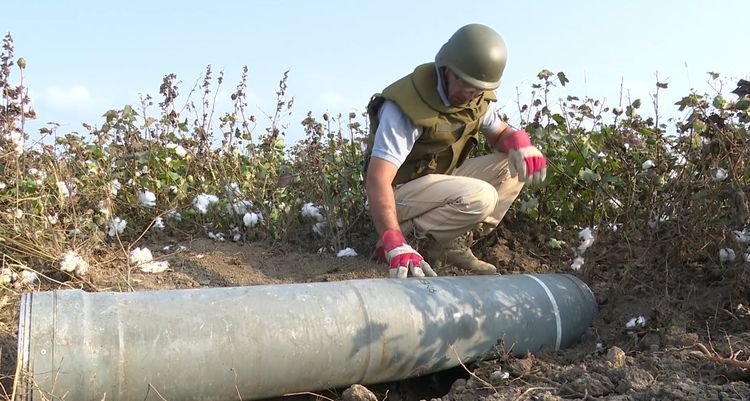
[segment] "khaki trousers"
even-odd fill
[[[518,181],[516,177],[511,177],[509,172],[507,154],[496,152],[491,154],[466,160],[452,175],[438,174],[430,174],[397,186],[395,192],[397,215],[402,232],[417,238],[431,238],[444,245],[471,230],[477,230],[480,235],[486,235],[495,229],[523,188],[523,183]]]

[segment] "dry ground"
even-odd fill
[[[592,288],[600,305],[600,311],[592,327],[577,345],[559,352],[545,351],[520,359],[504,356],[420,378],[368,386],[379,400],[608,400],[750,400],[750,365],[748,361],[750,317],[748,294],[743,265],[687,267],[674,272],[648,263],[656,257],[626,257],[622,255],[639,255],[642,250],[629,248],[616,234],[600,237],[587,255],[587,263],[577,275]],[[179,242],[187,248],[177,253],[154,252],[170,262],[171,270],[162,274],[124,273],[123,265],[95,268],[85,281],[68,281],[61,285],[44,281],[35,288],[44,290],[71,287],[95,291],[117,291],[191,288],[309,282],[385,277],[385,268],[364,256],[340,258],[307,250],[256,243],[242,244],[199,239]],[[498,233],[476,245],[475,250],[487,260],[496,264],[503,274],[562,272],[570,273],[571,249],[548,250],[542,237],[534,233],[512,232],[513,221],[509,219]],[[2,355],[0,369],[4,391],[9,394],[16,358],[18,291],[4,289],[0,295],[0,348]],[[311,395],[296,395],[282,399],[341,399],[344,388]],[[640,314],[647,318],[647,326],[631,331],[625,328],[627,320]],[[148,245],[151,250],[162,249],[168,243],[155,243]],[[463,274],[455,269],[441,274]],[[505,379],[499,372],[509,372]]]

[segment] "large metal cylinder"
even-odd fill
[[[310,391],[397,380],[450,368],[484,355],[500,342],[518,356],[546,345],[556,349],[575,343],[591,323],[597,308],[593,294],[585,284],[571,275],[543,275],[475,276],[420,279],[374,279],[319,283],[121,293],[88,293],[76,290],[28,293],[21,298],[19,330],[19,357],[26,385],[21,400],[63,399],[84,401],[117,400],[229,400],[265,398],[300,391]]]

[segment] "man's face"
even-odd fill
[[[464,81],[448,68],[445,68],[444,78],[445,78],[448,99],[453,106],[463,106],[467,104],[482,93],[483,91],[470,85]]]

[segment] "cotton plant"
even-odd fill
[[[81,256],[76,252],[72,250],[67,250],[62,256],[59,262],[59,269],[64,272],[68,273],[73,274],[79,277],[84,275],[88,272],[89,268],[89,263]]]

